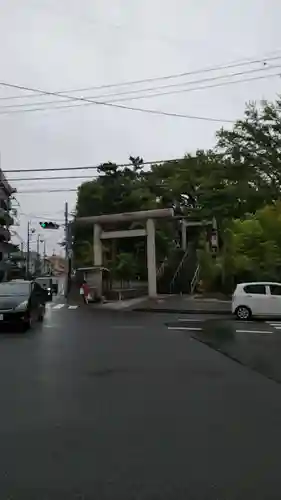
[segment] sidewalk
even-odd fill
[[[136,310],[135,307],[140,304],[145,300],[147,300],[146,298],[142,297],[138,297],[136,298],[129,299],[127,300],[107,301],[103,303],[97,304],[89,304],[90,307],[95,309],[106,310],[110,310],[119,311],[127,309],[130,310]]]
[[[92,308],[104,310],[112,310],[119,311],[124,310],[144,312],[174,313],[187,314],[213,314],[226,315],[231,314],[231,301],[225,300],[201,298],[193,298],[189,296],[169,295],[163,295],[155,299],[150,299],[147,297],[140,297],[132,299],[106,302],[101,304],[95,304],[91,305]]]
[[[134,310],[146,312],[161,312],[170,313],[191,314],[195,314],[199,313],[204,314],[231,314],[231,301],[207,298],[194,298],[190,296],[169,295],[165,295],[155,299],[150,299],[146,298],[141,304],[134,308]]]

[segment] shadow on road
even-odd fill
[[[207,345],[211,348],[240,363],[281,384],[281,331],[276,329],[269,324],[260,322],[242,323],[231,320],[222,320],[209,320],[203,323],[202,329],[191,333],[192,338]]]
[[[37,334],[42,331],[43,325],[39,322],[36,324],[31,328],[26,329],[20,324],[11,324],[1,325],[0,328],[0,342],[3,341],[8,338],[11,339],[31,337]]]

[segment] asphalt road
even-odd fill
[[[201,342],[231,359],[258,372],[268,378],[280,384],[281,382],[281,320],[272,318],[267,321],[238,321],[229,316],[205,317],[201,316],[190,320],[186,314],[184,317],[179,317],[167,323],[167,327],[171,330],[179,331],[184,331],[197,341]]]
[[[192,338],[192,330],[169,328],[169,324],[182,325],[181,318],[158,314],[102,312],[80,307],[70,309],[67,305],[53,304],[48,311],[45,323],[28,334],[5,332],[0,333],[0,399],[1,403],[0,432],[0,498],[4,500],[104,500],[188,500],[279,499],[281,486],[280,466],[281,462],[281,386],[251,370],[237,364]],[[201,316],[189,317],[190,324],[200,325]]]

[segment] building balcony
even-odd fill
[[[0,206],[0,225],[5,225],[10,226],[14,224],[14,220],[9,213],[9,212]]]
[[[0,187],[3,192],[3,190],[8,194],[6,195],[10,196],[17,191],[16,190],[16,189],[11,186],[7,180],[2,170],[0,168]]]
[[[4,241],[8,242],[11,238],[11,236],[10,231],[6,228],[2,226],[0,226],[0,241]]]

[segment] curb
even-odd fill
[[[141,307],[137,308],[130,309],[139,312],[165,313],[182,314],[204,314],[211,315],[209,314],[220,315],[232,315],[232,312],[229,310],[224,311],[220,310],[216,310],[212,309],[213,310],[197,309],[180,309],[164,308],[160,309],[156,308],[150,308]]]

